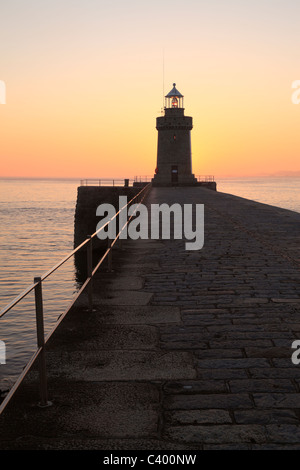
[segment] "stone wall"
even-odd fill
[[[217,183],[214,181],[209,181],[207,182],[198,182],[197,181],[196,186],[199,186],[216,191],[217,191]]]
[[[141,189],[140,187],[104,187],[82,186],[77,189],[77,200],[75,212],[74,229],[74,249],[85,240],[87,236],[95,233],[97,225],[101,218],[96,216],[96,211],[98,206],[105,203],[112,204],[118,213],[119,207],[119,196],[127,196],[128,203]],[[101,242],[96,236],[93,242],[93,248],[100,248],[104,246],[104,242]],[[107,242],[105,240],[105,246],[107,246]]]

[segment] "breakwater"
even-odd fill
[[[100,269],[94,279],[94,309],[89,313],[87,296],[83,293],[51,339],[47,349],[47,363],[49,390],[52,406],[44,409],[37,408],[38,395],[36,370],[32,370],[0,418],[1,449],[202,449],[299,449],[300,424],[298,415],[300,370],[292,361],[292,343],[300,337],[299,252],[300,214],[221,193],[196,188],[152,188],[146,204],[200,203],[205,206],[205,241],[202,249],[194,252],[185,250],[184,240],[125,240],[122,249],[116,247],[112,273]]]

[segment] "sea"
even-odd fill
[[[74,218],[77,195],[77,191],[80,181],[75,179],[18,179],[9,178],[0,180],[0,310],[2,309],[31,284],[36,276],[41,276],[73,250],[74,234]],[[5,364],[0,362],[0,392],[5,394],[12,386],[36,349],[35,310],[33,293],[32,293],[0,319],[0,341],[4,342],[6,351]],[[300,213],[300,177],[258,177],[254,178],[229,178],[217,179],[217,191],[235,195],[267,204],[295,211]],[[81,283],[73,256],[63,267],[59,269],[43,283],[43,290],[45,325],[46,334],[53,328],[60,315],[67,308]]]

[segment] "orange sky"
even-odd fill
[[[108,2],[57,0],[40,2],[33,0],[26,2],[12,0],[1,8],[0,80],[5,81],[7,90],[6,105],[0,105],[1,143],[0,149],[1,163],[0,176],[97,178],[112,177],[132,177],[136,175],[153,175],[156,164],[157,133],[154,121],[161,111],[163,92],[168,93],[174,82],[185,98],[185,114],[193,117],[192,143],[193,171],[196,175],[235,176],[270,174],[283,171],[300,171],[300,149],[299,128],[300,106],[292,103],[292,82],[300,78],[298,59],[299,30],[298,25],[300,7],[297,1],[266,0],[254,1],[242,6],[240,0],[213,0],[209,2],[188,0],[183,4],[177,0],[154,0],[147,5],[133,0]],[[165,62],[163,86],[163,54]]]

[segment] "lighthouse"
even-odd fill
[[[152,180],[153,186],[188,186],[197,184],[197,180],[192,173],[191,142],[191,131],[193,127],[192,117],[184,116],[184,96],[177,90],[175,82],[172,89],[165,97],[164,115],[156,118],[156,128],[158,132],[157,155],[157,162],[155,174]]]

